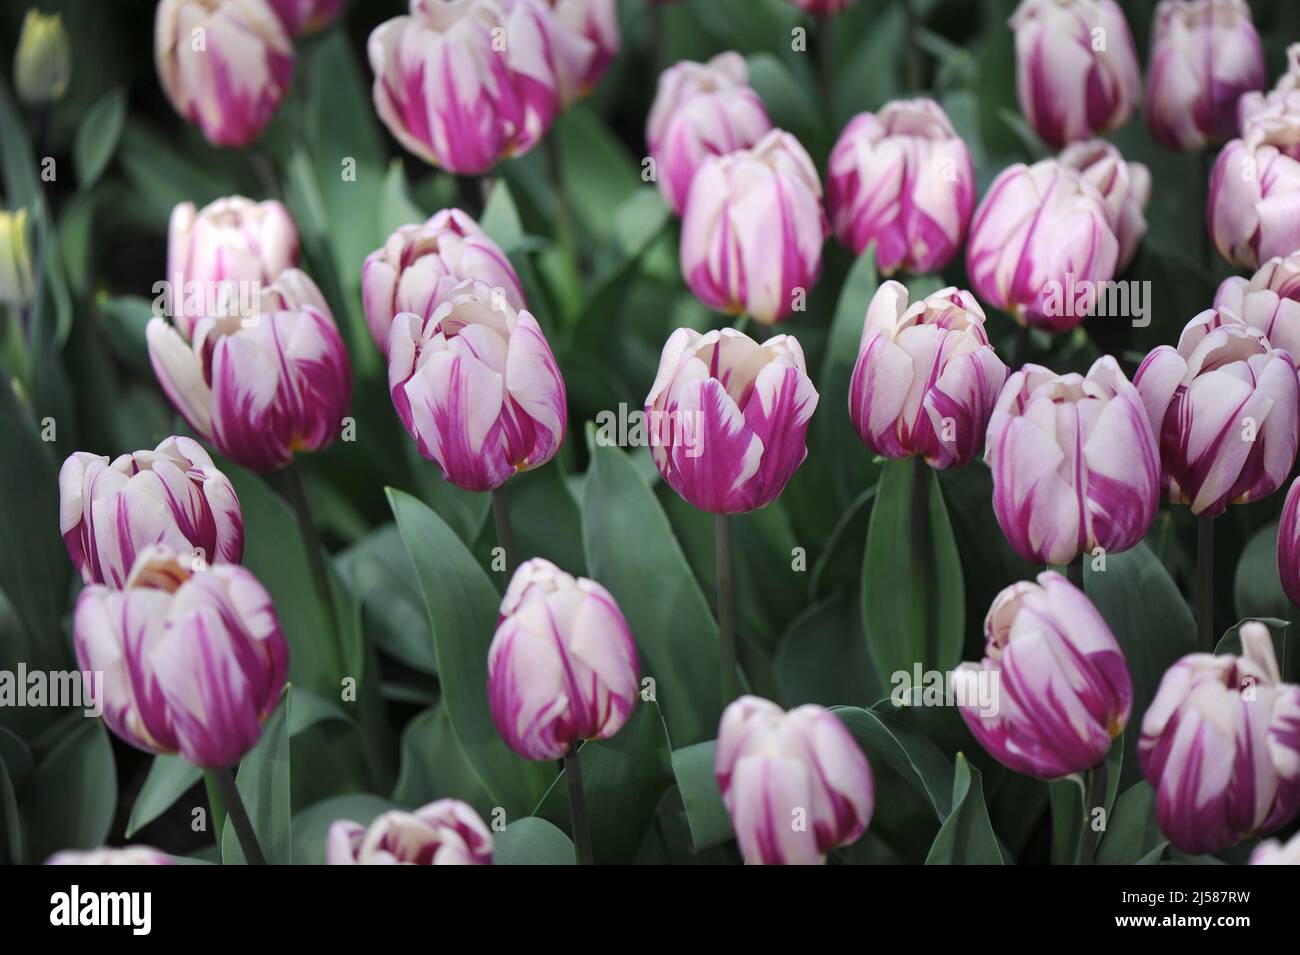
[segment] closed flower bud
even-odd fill
[[[929,98],[890,102],[877,113],[861,113],[848,123],[832,151],[828,166],[827,200],[833,227],[840,241],[859,255],[874,241],[879,270],[888,276],[900,269],[913,273],[937,272],[953,258],[965,236],[975,201],[974,171],[969,150],[954,129],[944,109]]]
[[[1032,363],[1011,374],[994,408],[987,433],[986,460],[992,471],[994,512],[1009,543],[1028,562],[1062,565],[1099,547],[1110,553],[1124,551],[1143,539],[1154,517],[1159,498],[1160,461],[1155,438],[1139,393],[1111,356],[1102,356],[1085,375],[1059,375]]]
[[[534,760],[554,760],[570,752],[581,740],[610,738],[622,728],[635,705],[639,689],[638,659],[633,635],[615,600],[604,587],[592,580],[573,577],[539,557],[525,562],[515,571],[501,605],[500,618],[488,655],[488,696],[493,720],[506,743],[521,756]]]
[[[1184,328],[1176,349],[1165,344],[1146,356],[1134,379],[1157,437],[1162,463],[1162,487],[1171,502],[1189,504],[1193,514],[1216,517],[1231,503],[1254,501],[1275,492],[1290,473],[1297,451],[1297,415],[1300,398],[1295,365],[1287,352],[1272,347],[1260,329],[1247,325],[1230,310],[1208,310],[1199,314]]]
[[[14,212],[0,210],[0,304],[23,308],[30,303],[33,293],[33,282],[32,265],[27,232],[27,209],[21,208]]]
[[[1220,152],[1211,174],[1207,204],[1207,229],[1216,248],[1223,257],[1234,266],[1253,269],[1269,258],[1288,255],[1300,248],[1300,216],[1294,211],[1300,203],[1300,161],[1291,155],[1300,139],[1300,124],[1295,123],[1297,117],[1284,117],[1276,122],[1266,122],[1258,118],[1247,125],[1246,138],[1232,140]]]
[[[849,412],[860,435],[874,454],[897,459],[920,453],[933,468],[963,467],[981,450],[990,414],[1009,372],[994,352],[985,331],[985,314],[970,293],[949,287],[909,305],[906,286],[887,280],[876,293],[868,310],[849,390]]]
[[[805,439],[810,418],[818,403],[818,394],[807,373],[803,349],[791,335],[777,335],[760,344],[732,327],[703,334],[683,327],[675,331],[664,346],[656,379],[645,403],[652,458],[668,485],[693,506],[717,514],[741,513],[764,507],[777,497],[807,454]]]
[[[720,722],[715,760],[715,775],[743,856],[747,864],[780,865],[822,865],[831,849],[858,841],[868,826],[874,809],[874,784],[870,764],[853,737],[835,714],[813,703],[786,712],[772,702],[755,696],[742,696],[727,707]]]
[[[682,227],[681,268],[689,288],[707,307],[732,315],[746,313],[763,324],[773,324],[800,307],[820,274],[822,248],[828,227],[821,206],[821,186],[812,159],[792,135],[774,128],[755,147],[707,159],[693,178]]]
[[[1284,257],[1273,258],[1261,265],[1251,278],[1232,276],[1221,283],[1214,299],[1214,310],[1225,309],[1241,318],[1244,323],[1261,331],[1272,346],[1287,351],[1295,361],[1300,354],[1300,251]]]
[[[1143,774],[1156,790],[1156,817],[1161,829],[1175,847],[1186,853],[1215,853],[1250,836],[1271,831],[1289,822],[1300,810],[1300,687],[1282,682],[1271,637],[1265,625],[1252,620],[1240,626],[1242,656],[1195,653],[1183,657],[1166,672],[1142,722],[1138,753]]]
[[[551,348],[535,318],[527,310],[516,310],[502,294],[483,283],[469,280],[450,292],[427,319],[410,312],[399,313],[392,323],[388,348],[390,394],[399,417],[424,457],[436,463],[444,479],[468,491],[487,491],[502,486],[515,472],[539,467],[553,457],[564,439],[567,417],[565,386]]]
[[[336,820],[328,831],[326,843],[326,865],[492,865],[493,841],[490,832],[473,808],[459,800],[447,798],[438,800],[411,812],[396,810],[383,813],[367,827],[349,820]]]
[[[985,656],[981,663],[964,663],[952,673],[952,685],[962,716],[975,737],[992,756],[1013,771],[1048,780],[1086,771],[1105,760],[1113,740],[1123,732],[1131,712],[1133,689],[1131,675],[1121,649],[1100,613],[1083,593],[1057,572],[1040,573],[1036,582],[1020,581],[998,593],[985,619]],[[981,688],[978,684],[993,679],[992,685]]]
[[[60,15],[44,15],[35,7],[28,10],[24,19],[15,54],[14,65],[15,90],[20,100],[29,105],[42,106],[61,99],[68,87],[71,71],[70,45]]]
[[[46,860],[45,865],[91,865],[95,866],[138,865],[174,865],[173,860],[168,854],[148,846],[139,845],[120,848],[104,847],[88,851],[66,850],[54,854]]]
[[[141,553],[121,591],[94,583],[80,592],[74,617],[74,642],[82,672],[103,672],[103,717],[111,730],[130,745],[155,753],[178,753],[194,765],[209,769],[235,765],[260,740],[262,725],[278,703],[287,673],[287,646],[268,593],[248,569],[232,564],[198,566],[186,556],[152,546]]]
[[[322,29],[338,16],[344,4],[344,0],[268,0],[291,36],[297,36]]]
[[[1120,127],[1131,116],[1141,97],[1141,76],[1135,43],[1120,4],[1111,0],[1023,0],[1009,22],[1015,36],[1018,99],[1023,113],[1041,138],[1054,148]]]
[[[1116,274],[1122,273],[1130,264],[1147,229],[1145,213],[1151,190],[1151,174],[1144,164],[1125,161],[1117,149],[1106,140],[1091,140],[1071,144],[1059,155],[1059,161],[1077,172],[1084,181],[1095,188],[1104,201],[1109,223],[1118,243]]]

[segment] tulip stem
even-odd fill
[[[569,802],[577,864],[594,865],[589,822],[586,810],[579,755],[576,744],[573,744],[563,758],[563,764]]]
[[[1197,579],[1196,590],[1199,645],[1202,652],[1213,653],[1215,647],[1213,620],[1213,518],[1203,515],[1198,518],[1197,551]]]
[[[327,641],[336,675],[340,678],[346,675],[340,642],[338,619],[326,561],[326,553],[318,533],[300,467],[294,460],[281,473],[282,477],[281,484],[283,494],[295,512],[302,542],[306,553],[317,597],[322,607],[328,633]]]
[[[732,569],[731,525],[729,515],[718,513],[715,517],[715,557],[717,612],[720,646],[720,685],[724,709],[737,696],[736,677],[735,616]]]
[[[237,787],[233,773],[229,767],[215,768],[206,771],[213,782],[226,809],[228,819],[233,827],[247,864],[254,865],[266,865],[266,860],[243,801]]]
[[[512,575],[516,566],[516,553],[514,537],[510,514],[509,500],[503,485],[491,491],[491,500],[498,545],[504,552],[506,574]]]
[[[1105,757],[1089,772],[1090,786],[1090,798],[1086,799],[1084,809],[1084,828],[1080,843],[1079,863],[1091,865],[1095,863],[1096,852],[1099,844],[1101,830],[1094,828],[1093,821],[1097,809],[1104,809],[1108,785],[1108,770],[1106,758]]]
[[[912,479],[910,507],[910,550],[911,558],[913,619],[919,626],[925,646],[930,647],[930,633],[928,615],[928,606],[930,601],[928,561],[930,550],[929,505],[930,479],[930,468],[924,457],[917,455],[912,458]]]

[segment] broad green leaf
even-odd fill
[[[107,93],[88,110],[78,126],[73,144],[73,158],[79,186],[82,190],[89,189],[104,171],[112,157],[120,139],[126,115],[127,96],[124,89],[118,88]]]
[[[524,817],[508,824],[504,831],[494,834],[494,863],[498,865],[575,865],[575,854],[573,844],[565,834],[548,821],[534,817]]]
[[[290,784],[290,757],[289,732],[293,687],[287,685],[279,705],[265,724],[261,740],[242,760],[236,778],[236,783],[261,848],[268,864],[289,864],[292,860],[292,822]],[[245,858],[231,821],[227,818],[221,843],[223,864],[245,864]]]
[[[126,838],[130,839],[133,835],[167,811],[182,796],[194,786],[202,781],[202,771],[179,756],[171,755],[156,755],[153,760],[149,772],[133,805],[125,833]]]
[[[750,84],[762,100],[775,126],[794,134],[811,154],[816,156],[825,151],[827,138],[822,111],[809,92],[787,65],[769,53],[757,53],[747,57]]]
[[[809,606],[790,625],[781,639],[772,666],[781,705],[788,707],[809,703],[865,706],[881,697],[881,687],[872,669],[861,634],[858,601],[850,594],[841,593],[829,599]],[[829,667],[827,661],[836,661]]]
[[[292,825],[294,836],[292,862],[297,865],[318,865],[324,863],[327,832],[333,823],[340,820],[349,820],[366,826],[384,812],[396,808],[391,802],[375,795],[357,793],[332,797],[307,807],[293,816]]]
[[[104,295],[96,300],[100,326],[104,333],[101,338],[118,358],[127,364],[140,375],[152,380],[153,372],[147,348],[146,328],[153,315],[152,301],[142,296],[124,296],[112,297]]]
[[[832,321],[821,373],[816,382],[820,395],[819,408],[813,423],[821,438],[821,447],[837,449],[835,464],[836,491],[841,504],[847,509],[851,502],[873,483],[877,469],[867,448],[863,445],[849,414],[849,388],[867,310],[879,284],[875,262],[875,248],[873,243],[857,259],[840,293]]]
[[[992,827],[984,800],[980,772],[968,763],[964,755],[959,753],[957,757],[952,790],[952,809],[936,836],[925,864],[1005,864],[1006,860]]]
[[[1168,843],[1159,828],[1155,814],[1155,792],[1146,781],[1141,781],[1128,789],[1120,796],[1108,818],[1107,828],[1099,846],[1096,860],[1098,864],[1125,865],[1156,861],[1149,856],[1162,850]]]
[[[362,604],[367,623],[366,632],[384,652],[420,672],[432,674],[437,672],[436,653],[429,627],[422,592],[396,525],[390,522],[381,525],[336,558],[338,570]]]
[[[1277,544],[1278,522],[1273,522],[1253,534],[1241,554],[1236,567],[1234,581],[1234,600],[1237,616],[1244,618],[1271,618],[1290,619],[1297,611],[1282,589],[1277,560]]]
[[[672,751],[672,767],[687,818],[693,845],[697,853],[731,840],[734,835],[729,815],[723,802],[714,771],[716,739]]]
[[[643,186],[636,162],[621,141],[613,136],[602,120],[588,106],[578,105],[567,110],[557,119],[549,135],[555,137],[560,156],[564,193],[560,200],[566,202],[597,243],[606,243],[613,235],[617,211],[625,200]]]
[[[77,720],[71,729],[38,765],[22,793],[23,824],[28,862],[39,863],[55,852],[64,849],[90,849],[103,845],[108,836],[115,812],[118,793],[118,782],[112,749],[102,721],[82,718]]]
[[[411,720],[402,732],[400,773],[392,799],[403,806],[418,807],[439,798],[454,797],[469,803],[486,817],[493,810],[493,804],[469,761],[457,742],[444,705],[427,708]]]
[[[888,703],[883,703],[878,710],[855,707],[836,707],[832,710],[845,724],[874,765],[880,763],[890,766],[926,799],[941,822],[951,813],[953,797],[953,769],[944,755],[929,739],[901,720],[892,712]]]

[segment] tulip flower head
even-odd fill
[[[174,865],[173,859],[167,854],[149,846],[137,845],[120,848],[104,847],[86,851],[66,850],[55,853],[46,860],[45,865],[91,865],[95,866],[138,865]]]
[[[318,31],[335,19],[341,11],[345,0],[268,0],[291,36],[297,36]]]
[[[1252,124],[1271,126],[1279,125],[1291,133],[1292,142],[1285,151],[1293,158],[1300,159],[1300,143],[1295,142],[1295,131],[1300,121],[1300,43],[1293,43],[1286,49],[1288,69],[1278,80],[1272,90],[1266,93],[1255,91],[1244,93],[1238,101],[1237,116],[1240,135],[1245,139]]]
[[[25,15],[14,56],[14,87],[19,99],[30,106],[42,106],[61,99],[66,91],[70,80],[71,64],[70,44],[60,14],[46,15],[33,6]]]
[[[492,865],[493,841],[489,829],[470,806],[459,800],[447,798],[438,800],[411,812],[396,810],[383,813],[367,827],[349,820],[337,820],[329,828],[326,841],[326,865]]]
[[[621,35],[618,19],[617,0],[545,0],[556,19],[574,38],[580,38],[587,43],[570,42],[574,49],[574,55],[559,58],[556,65],[558,71],[568,67],[578,71],[562,78],[561,88],[564,92],[561,106],[565,106],[593,91],[621,49]]]
[[[1260,843],[1253,852],[1248,863],[1252,865],[1300,865],[1300,834],[1296,834],[1285,845],[1275,839],[1266,840]]]
[[[851,7],[856,0],[789,0],[796,6],[808,13],[820,17],[829,17],[835,15]]]
[[[522,563],[513,576],[501,605],[500,618],[488,655],[488,696],[493,720],[506,743],[518,754],[532,760],[553,760],[565,756],[583,740],[608,738],[618,732],[629,718],[639,693],[638,657],[632,633],[613,596],[596,581],[572,577],[548,561],[538,558]]]
[[[1255,118],[1246,126],[1244,138],[1231,140],[1220,153],[1212,171],[1207,202],[1207,229],[1218,252],[1234,266],[1253,269],[1269,258],[1288,255],[1300,248],[1300,218],[1291,211],[1300,201],[1300,160],[1295,157],[1300,138],[1300,94],[1291,94],[1297,98],[1296,111]]]
[[[1215,310],[1225,309],[1239,317],[1244,323],[1261,331],[1272,346],[1289,352],[1294,362],[1300,354],[1300,251],[1284,257],[1276,257],[1265,262],[1249,279],[1239,276],[1232,276],[1222,282],[1217,290],[1213,306]]]
[[[1109,223],[1118,243],[1116,274],[1122,273],[1130,264],[1147,229],[1145,213],[1151,190],[1151,174],[1144,164],[1125,161],[1117,149],[1105,139],[1071,143],[1059,156],[1059,161],[1077,172],[1085,182],[1094,187],[1103,199]]]
[[[28,239],[27,209],[21,208],[14,212],[0,210],[0,304],[23,308],[31,301],[33,292],[32,264]]]
[[[1300,478],[1291,485],[1286,497],[1279,524],[1276,547],[1277,563],[1280,581],[1284,591],[1292,603],[1300,607]]]

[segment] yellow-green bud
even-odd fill
[[[33,7],[26,13],[15,55],[14,68],[16,93],[21,100],[30,106],[41,106],[60,99],[67,90],[71,69],[69,42],[59,14],[45,15]]]

